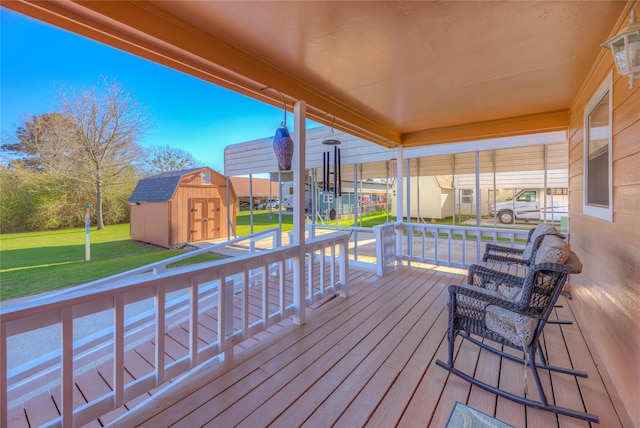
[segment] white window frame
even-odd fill
[[[474,189],[459,189],[459,194],[458,203],[461,205],[474,205],[475,203],[475,193]],[[468,201],[470,198],[470,202]]]
[[[613,125],[612,116],[612,103],[613,95],[612,72],[610,72],[595,92],[589,102],[585,107],[584,114],[584,158],[583,181],[583,214],[587,215],[611,222],[613,221],[613,196],[612,173],[612,144],[613,140],[612,129]],[[588,166],[589,160],[589,119],[590,115],[596,107],[608,93],[608,120],[609,124],[608,137],[608,207],[605,207],[587,204],[588,196],[588,176],[589,170]]]

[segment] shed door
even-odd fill
[[[220,212],[220,198],[213,199],[203,198],[194,198],[190,200],[190,237],[189,242],[199,241],[220,238],[220,223],[221,219]]]

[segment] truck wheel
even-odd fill
[[[498,213],[498,220],[503,224],[509,224],[513,223],[513,212],[510,210],[503,210]]]

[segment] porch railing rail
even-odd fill
[[[470,265],[481,261],[484,250],[484,245],[489,242],[511,247],[524,246],[529,230],[459,226],[431,224],[410,223],[405,222],[397,224],[397,229],[402,235],[402,253],[401,258],[406,261],[409,265],[413,262],[418,262],[460,268],[466,268]]]
[[[352,266],[368,269],[376,269],[376,254],[375,252],[376,238],[374,229],[369,227],[341,226],[312,224],[306,226],[307,236],[312,238],[317,236],[321,236],[325,233],[342,232],[348,233],[349,245],[348,249],[349,259]]]
[[[104,284],[78,288],[47,298],[0,308],[0,395],[0,426],[7,426],[7,412],[12,393],[25,386],[25,378],[13,386],[7,368],[7,338],[51,325],[59,327],[60,345],[56,380],[60,389],[59,400],[60,416],[44,426],[62,427],[83,425],[207,361],[224,358],[233,352],[234,346],[288,317],[304,311],[304,307],[333,294],[348,295],[348,235],[335,233],[306,241],[303,247],[290,245],[212,262],[174,268],[151,276],[134,275]],[[112,321],[110,344],[99,347],[112,366],[113,379],[111,391],[86,403],[74,403],[74,377],[87,368],[82,363],[92,351],[78,348],[87,344],[74,340],[74,323],[81,322],[83,317],[110,310]],[[153,300],[153,313],[149,338],[154,340],[154,362],[152,371],[129,382],[125,382],[125,354],[141,335],[141,320],[124,316],[127,305],[144,300]],[[166,356],[165,332],[180,321],[188,324],[188,344],[186,354],[172,360]],[[306,289],[299,291],[303,301],[296,303],[285,288],[292,274],[287,267],[299,262],[303,273],[307,267]],[[199,339],[199,315],[206,311],[215,314],[216,325],[210,329],[217,332],[216,339],[204,344]],[[250,299],[251,305],[261,307],[261,314],[249,313]],[[261,283],[261,293],[250,293],[250,288]],[[173,302],[176,295],[186,303],[182,305]]]

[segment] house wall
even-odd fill
[[[172,200],[170,225],[171,245],[188,242],[192,241],[190,233],[190,199],[218,199],[220,203],[220,209],[217,213],[217,218],[219,230],[216,237],[226,237],[229,230],[229,225],[227,213],[227,199],[226,178],[210,169],[210,184],[203,184],[199,172],[183,177]],[[235,227],[236,201],[235,193],[231,190],[231,218],[233,226]]]
[[[155,203],[143,203],[139,205],[131,205],[130,214],[130,235],[132,239],[164,247],[171,246],[169,232],[169,202],[157,202]]]
[[[440,219],[452,216],[453,202],[453,194],[451,189],[442,189],[434,176],[423,176],[419,177],[410,177],[410,190],[411,194],[410,201],[410,216],[415,219],[419,217],[426,219]],[[407,185],[403,186],[403,200],[407,201]],[[392,203],[392,214],[396,216],[396,205]],[[403,211],[406,216],[406,204]],[[394,183],[394,192],[396,187]]]
[[[583,272],[570,278],[573,299],[581,324],[585,326],[608,373],[632,420],[640,422],[640,312],[640,80],[636,80],[634,89],[629,89],[629,79],[619,75],[613,64],[611,53],[602,50],[579,94],[572,103],[569,136],[569,172],[571,229],[570,242],[572,249],[582,260]],[[613,221],[609,222],[583,214],[584,166],[584,108],[610,70],[613,70],[612,162],[613,198]],[[630,12],[628,6],[613,34],[617,33],[619,27],[625,24]],[[636,15],[640,14],[640,6],[636,5]]]

